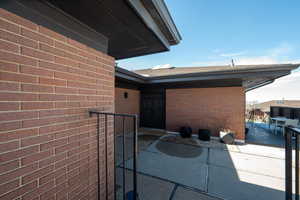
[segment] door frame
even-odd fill
[[[142,113],[142,97],[143,93],[147,93],[147,92],[151,93],[152,92],[160,92],[162,93],[163,103],[163,111],[162,109],[163,118],[162,116],[163,124],[162,122],[163,127],[161,128],[153,128],[156,129],[161,129],[165,130],[166,128],[166,89],[164,88],[144,88],[140,89],[140,115],[139,126],[142,127],[142,117],[141,119]],[[154,127],[150,127],[148,128],[152,128]]]

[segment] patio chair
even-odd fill
[[[273,121],[270,116],[268,119],[269,130],[270,129],[272,124],[273,124]]]
[[[274,131],[277,136],[277,130],[276,130],[278,126],[282,131],[283,134],[284,130],[284,127],[287,126],[286,123],[286,121],[282,122],[284,121],[278,121],[277,124],[277,126],[274,126],[273,133]]]
[[[278,127],[282,129],[283,130],[284,125],[285,127],[285,122],[279,121],[277,121],[277,126],[276,125],[276,121],[274,120],[270,117],[269,117],[268,121],[269,129],[272,130],[273,128],[273,134],[274,132],[277,136],[277,130],[276,132],[277,127]],[[274,126],[272,129],[272,125]]]

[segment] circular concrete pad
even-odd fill
[[[179,135],[167,135],[160,138],[161,141],[177,143],[181,144],[185,144],[195,146],[200,146],[199,140],[193,137],[189,138],[183,138]]]
[[[185,158],[192,158],[200,156],[202,152],[203,151],[201,147],[195,147],[189,146],[193,148],[179,148],[179,146],[177,145],[172,145],[172,143],[162,141],[158,141],[155,147],[161,152],[167,155],[176,157]]]

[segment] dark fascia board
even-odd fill
[[[167,7],[164,1],[165,0],[142,0],[143,3],[146,7],[147,5],[148,10],[154,19],[158,20],[159,22],[157,23],[163,26],[162,29],[166,31],[167,36],[168,34],[168,38],[173,38],[169,40],[169,42],[171,45],[175,45],[179,43],[182,38],[175,24]],[[149,7],[153,8],[154,9],[150,9]]]
[[[278,66],[278,67],[271,68],[269,67],[257,69],[243,69],[231,71],[206,72],[204,74],[203,72],[186,74],[175,75],[154,77],[146,77],[119,67],[116,68],[116,76],[125,79],[133,81],[140,84],[153,84],[174,83],[178,82],[199,81],[209,80],[228,79],[236,79],[247,80],[249,79],[266,77],[266,82],[272,83],[269,80],[274,80],[280,77],[290,74],[291,70],[295,69],[300,65],[283,65],[282,67]],[[245,88],[250,91],[252,87],[254,90],[256,86],[261,84],[263,84],[259,82],[250,88]]]
[[[157,1],[153,0],[152,1],[161,15],[163,21],[167,21],[169,23],[165,23],[169,28],[170,32],[174,37],[174,41],[178,42],[175,44],[178,44],[182,38],[179,31],[176,26],[174,21],[164,1],[165,0],[161,0]],[[163,8],[164,9],[159,9],[159,8]]]
[[[144,6],[140,0],[127,0],[128,4],[132,7],[137,14],[142,20],[148,29],[152,31],[157,38],[159,39],[166,49],[167,50],[169,50],[170,44],[168,40],[167,40],[165,36],[160,29],[157,24],[154,20],[150,14]]]
[[[172,18],[166,5],[163,0],[127,0],[128,4],[132,7],[145,24],[156,36],[160,40],[167,50],[169,50],[169,46],[178,44],[182,38]],[[158,19],[158,24],[157,22]]]
[[[266,80],[256,84],[256,85],[253,86],[249,88],[246,88],[246,92],[256,89],[260,87],[262,87],[272,83],[276,80],[274,79],[269,79],[271,80]]]
[[[147,88],[161,88],[170,89],[189,88],[205,88],[224,87],[239,87],[243,85],[243,81],[240,79],[219,79],[215,80],[204,80],[196,81],[176,82],[161,83],[155,84],[148,84],[140,85],[140,88],[144,89]]]
[[[284,73],[275,77],[271,78],[273,79],[267,78],[265,80],[255,84],[256,85],[251,86],[246,88],[246,92],[256,89],[260,87],[262,87],[272,83],[277,79],[288,75],[292,73],[291,72],[288,72]]]
[[[147,79],[147,78],[141,75],[131,71],[124,69],[125,68],[116,67],[115,70],[115,76],[119,78],[125,79],[131,81],[133,81],[137,83],[146,83]]]

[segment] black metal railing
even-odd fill
[[[299,200],[299,163],[299,146],[300,130],[299,128],[285,127],[285,175],[286,181],[285,185],[286,193],[286,200],[291,200],[296,199],[294,200]],[[295,140],[295,145],[294,143],[295,149],[295,157],[294,162],[295,160],[295,181],[293,185],[293,137]],[[295,186],[295,195],[293,195],[293,186]]]
[[[123,163],[123,175],[122,194],[123,200],[127,199],[134,200],[138,200],[137,187],[137,150],[138,152],[137,145],[137,115],[125,114],[121,114],[104,112],[93,110],[89,110],[90,117],[96,114],[97,118],[97,152],[98,166],[97,164],[98,170],[98,199],[100,200],[101,196],[100,192],[101,190],[100,185],[101,181],[100,170],[100,130],[103,129],[99,126],[103,123],[100,122],[100,117],[104,118],[104,131],[105,143],[104,141],[105,149],[105,171],[106,181],[105,185],[106,189],[106,200],[108,200],[108,161],[108,147],[107,143],[108,135],[108,118],[109,116],[113,118],[114,140],[114,152],[116,152],[116,136],[117,138],[116,129],[116,117],[122,117],[122,137],[123,135],[122,144],[122,157]],[[126,194],[126,184],[125,180],[126,175],[125,158],[126,153],[125,134],[125,118],[129,118],[133,119],[133,177],[133,190]],[[114,196],[116,200],[117,194],[116,190],[117,186],[116,175],[116,155],[114,158]]]

